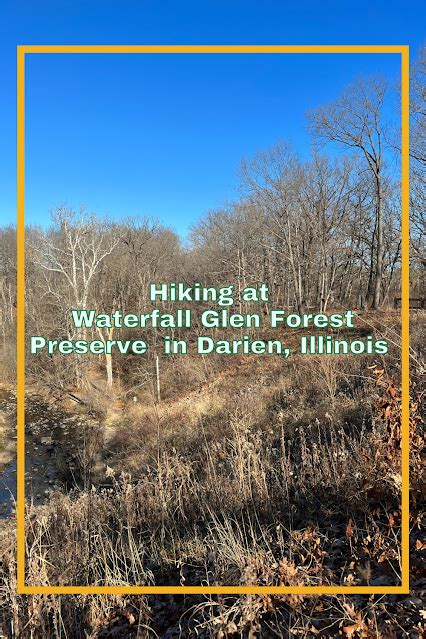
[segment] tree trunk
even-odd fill
[[[107,384],[107,387],[108,391],[111,391],[113,386],[113,376],[112,361],[112,357],[111,353],[107,353],[105,354],[106,360]]]
[[[376,220],[377,236],[376,261],[374,287],[374,291],[372,308],[376,309],[380,306],[381,289],[383,269],[384,246],[383,227],[383,214],[382,207],[383,209],[380,175],[376,174],[377,211],[377,222]]]

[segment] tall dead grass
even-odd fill
[[[389,585],[398,583],[400,572],[400,458],[397,439],[399,414],[398,385],[379,385],[365,359],[349,359],[337,370],[333,361],[312,361],[282,370],[273,365],[258,369],[255,378],[228,380],[221,400],[205,398],[197,404],[196,418],[185,420],[186,409],[138,413],[139,423],[127,422],[126,433],[119,433],[108,452],[103,476],[96,486],[87,484],[67,495],[57,492],[42,506],[27,505],[26,522],[27,581],[32,585],[89,585],[234,584],[264,585],[375,584]],[[0,609],[6,637],[106,637],[115,627],[117,636],[155,636],[155,622],[149,609],[152,602],[142,597],[24,597],[16,595],[13,525],[7,524],[2,533],[1,571],[3,578]],[[294,630],[293,618],[304,630],[295,634],[310,636],[305,621],[318,605],[320,618],[331,604],[304,597],[253,596],[248,597],[191,599],[181,621],[182,636],[248,637],[267,636],[268,628],[286,627],[289,637]],[[370,617],[348,603],[348,609],[332,604],[336,627],[372,628]],[[96,447],[80,457],[85,468],[97,459]],[[413,429],[419,428],[419,406],[413,402]],[[391,413],[383,413],[383,401],[390,395],[394,402]],[[411,465],[417,469],[421,443],[416,439],[416,452]],[[126,451],[131,457],[132,474],[118,470],[127,467]],[[414,478],[413,488],[416,492],[420,478]],[[129,447],[131,437],[140,438]]]

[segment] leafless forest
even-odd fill
[[[145,328],[142,336],[151,346],[145,356],[27,354],[27,501],[26,552],[27,582],[32,585],[398,585],[400,578],[400,446],[401,430],[400,365],[401,232],[400,137],[398,130],[398,89],[378,77],[355,81],[338,99],[307,114],[306,123],[312,138],[312,156],[306,161],[284,140],[240,163],[240,200],[201,216],[186,241],[149,215],[112,221],[83,209],[57,206],[49,228],[29,227],[26,231],[26,335],[58,339],[135,339],[135,329],[74,328],[70,309],[95,309],[99,312],[148,313],[155,307],[147,295],[150,282],[177,282],[218,287],[233,283],[236,290],[234,311],[244,313],[281,308],[301,313],[358,310],[356,335],[386,338],[391,348],[386,356],[295,356],[288,360],[268,356],[162,355],[162,336],[194,340],[207,330],[195,322],[190,330]],[[411,370],[411,594],[399,596],[192,595],[112,596],[16,596],[13,498],[2,491],[0,629],[4,637],[306,637],[422,637],[421,599],[426,587],[421,568],[425,545],[421,538],[422,492],[422,405],[424,361],[425,62],[424,51],[413,67],[411,89]],[[13,475],[13,454],[16,306],[15,228],[0,228],[1,402],[1,471]],[[267,283],[271,301],[260,306],[240,299],[243,288]],[[268,338],[267,328],[235,329],[235,334]],[[192,304],[162,303],[164,313]],[[219,327],[210,334],[230,338]]]

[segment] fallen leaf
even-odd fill
[[[343,627],[343,631],[346,636],[350,639],[353,637],[354,633],[358,631],[360,629],[360,625],[357,623],[354,624],[350,626],[347,626]]]

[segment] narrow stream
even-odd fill
[[[28,393],[26,399],[25,419],[26,433],[25,458],[25,493],[27,499],[31,499],[38,504],[49,498],[49,493],[61,487],[69,488],[76,484],[73,473],[74,468],[73,461],[77,450],[76,443],[81,441],[84,423],[88,422],[87,415],[78,414],[68,414],[51,405],[33,393]],[[0,449],[2,455],[0,459],[0,520],[9,517],[14,512],[16,493],[16,393],[10,390],[0,389],[0,426],[1,430]]]

